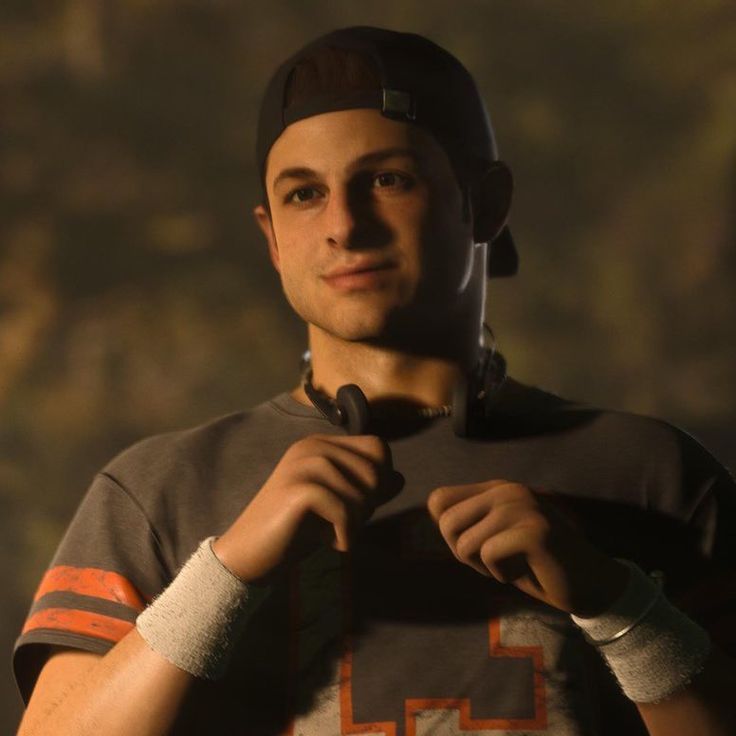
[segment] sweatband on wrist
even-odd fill
[[[580,627],[587,641],[595,645],[618,681],[625,695],[634,702],[652,703],[661,701],[688,685],[694,676],[702,670],[711,646],[710,637],[706,631],[666,599],[659,584],[631,561],[619,560],[630,568],[630,576],[626,589],[618,600],[603,614],[590,618],[571,616],[572,620]]]
[[[209,537],[202,542],[167,588],[137,617],[136,626],[139,633],[152,649],[181,669],[204,679],[217,679],[223,675],[244,623],[245,605],[249,598],[248,586],[223,565],[212,549],[211,544],[215,537]]]

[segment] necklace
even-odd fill
[[[445,416],[450,416],[452,413],[452,406],[447,404],[442,406],[432,407],[421,407],[415,410],[418,416],[424,418],[433,418]]]
[[[372,405],[371,412],[376,419],[427,419],[450,416],[452,412],[452,404],[437,406],[418,406],[405,402],[389,401],[384,403],[378,402]],[[326,402],[334,410],[336,406],[336,400],[316,389],[312,383],[312,368],[307,364],[303,371],[303,385],[305,392],[315,404],[315,398],[319,397],[319,402]],[[324,408],[316,404],[320,411],[325,414]]]
[[[499,390],[506,380],[506,360],[496,349],[495,339],[489,326],[484,321],[484,328],[491,334],[492,343],[490,347],[483,347],[477,364],[464,380],[457,381],[453,394],[453,403],[439,406],[418,406],[410,401],[388,399],[376,402],[369,407],[365,396],[357,385],[351,384],[343,386],[337,391],[337,398],[343,392],[343,398],[339,401],[316,389],[312,383],[311,352],[305,350],[301,360],[301,371],[304,391],[312,403],[322,415],[334,424],[347,425],[351,434],[363,433],[373,414],[374,419],[385,421],[398,420],[432,419],[454,415],[455,433],[464,436],[471,417],[480,411],[487,416]]]

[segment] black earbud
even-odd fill
[[[360,435],[366,433],[370,419],[370,413],[367,400],[361,389],[355,384],[347,384],[339,388],[336,395],[336,402],[338,410],[344,419],[342,423],[346,428],[349,435]]]
[[[487,416],[499,390],[506,377],[506,361],[498,351],[486,348],[479,363],[471,373],[460,378],[454,386],[452,407],[453,431],[457,437],[472,436],[476,431],[481,420]],[[313,405],[333,424],[344,427],[350,436],[367,433],[371,418],[369,404],[362,390],[355,384],[347,384],[339,388],[334,401],[313,386],[311,380],[312,374],[307,360],[303,360],[304,390]]]
[[[357,435],[366,433],[370,418],[370,414],[367,400],[361,389],[355,384],[344,385],[339,388],[334,402],[328,397],[313,387],[311,380],[311,372],[310,370],[304,381],[304,389],[307,395],[317,409],[333,424],[345,427],[349,435]]]

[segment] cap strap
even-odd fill
[[[312,95],[304,102],[291,105],[283,110],[283,124],[287,126],[301,119],[324,113],[357,108],[370,108],[383,110],[383,94],[381,88],[372,90],[361,90],[347,91],[340,93],[324,93]]]

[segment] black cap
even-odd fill
[[[469,182],[482,177],[491,162],[498,160],[496,143],[487,111],[471,75],[458,59],[432,41],[419,35],[366,26],[357,26],[332,31],[307,44],[279,66],[268,84],[262,102],[258,121],[256,150],[261,180],[264,184],[266,160],[271,147],[287,126],[298,120],[327,112],[359,108],[376,108],[387,117],[416,124],[428,130],[444,148],[455,170]],[[381,80],[381,88],[314,95],[303,102],[285,107],[285,92],[291,73],[300,61],[322,47],[330,47],[358,52],[372,60]],[[518,255],[508,227],[504,227],[491,244],[488,263],[488,276],[511,276],[518,271]]]

